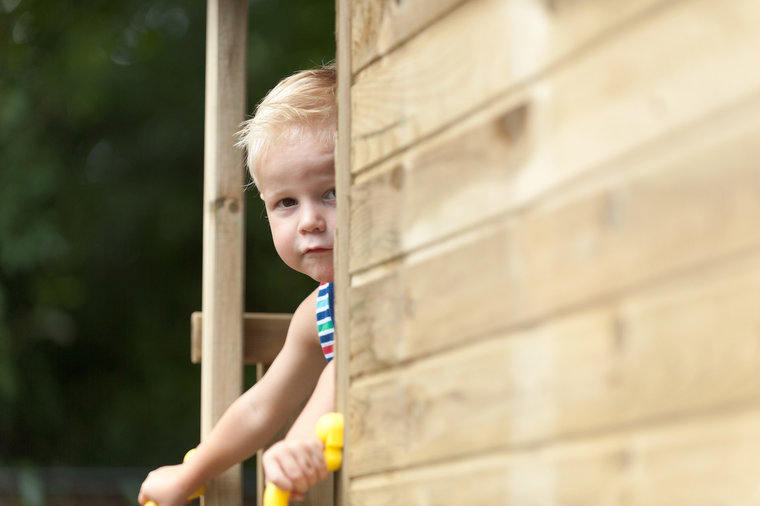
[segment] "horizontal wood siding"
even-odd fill
[[[550,319],[525,329],[495,334],[479,342],[417,360],[401,368],[355,380],[351,389],[351,411],[352,471],[361,475],[501,449],[505,450],[564,437],[574,437],[636,424],[648,423],[760,398],[760,247],[753,256],[701,271],[698,276],[688,275]]]
[[[753,22],[760,18],[760,4],[749,0],[734,0],[723,3],[705,1],[677,2],[610,38],[563,66],[455,124],[437,136],[422,141],[357,180],[352,211],[351,269],[355,272],[459,232],[490,217],[516,210],[596,169],[638,151],[642,145],[663,140],[696,123],[706,125],[722,110],[754,100],[760,88],[760,69],[754,47],[760,47],[760,33]],[[368,100],[370,106],[385,106],[384,100]],[[478,201],[478,210],[467,207]]]
[[[352,32],[352,67],[355,73],[377,58],[381,57],[416,34],[466,0],[364,0],[354,2],[351,18]]]
[[[437,22],[422,33],[355,76],[355,83],[352,88],[352,129],[353,171],[359,171],[416,142],[481,107],[487,107],[492,100],[523,85],[607,35],[619,32],[626,22],[631,23],[654,6],[667,3],[667,0],[634,0],[623,2],[578,2],[575,8],[568,2],[567,8],[555,10],[546,7],[557,2],[513,0],[472,0]],[[679,33],[668,29],[659,36],[677,40]],[[591,9],[592,15],[576,15],[579,10]],[[713,9],[721,10],[717,3]]]
[[[760,504],[756,473],[760,459],[760,62],[760,3],[750,0],[629,0],[625,2],[520,0],[353,0],[348,290],[348,473],[351,505],[372,506],[403,504],[681,505]]]
[[[396,262],[393,269],[378,269],[377,277],[357,278],[353,288],[351,366],[356,375],[392,365],[516,325],[523,325],[657,279],[724,259],[760,245],[760,201],[758,197],[760,145],[760,99],[712,119],[712,129],[700,128],[664,140],[598,171],[598,176],[568,188],[519,214],[492,221]]]
[[[352,504],[358,506],[386,506],[406,504],[424,504],[452,506],[471,504],[523,505],[528,504],[601,506],[629,504],[655,506],[731,504],[749,506],[760,505],[760,492],[755,471],[760,464],[760,409],[743,411],[728,410],[708,416],[674,420],[667,424],[630,430],[506,454],[497,453],[447,462],[405,472],[388,473],[355,480]]]

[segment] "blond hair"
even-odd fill
[[[240,139],[236,145],[246,150],[246,164],[255,185],[256,183],[255,169],[264,157],[275,140],[285,135],[296,136],[308,132],[314,132],[321,136],[326,143],[335,141],[336,102],[335,97],[336,72],[334,65],[325,66],[298,72],[280,81],[264,98],[258,105],[254,116],[242,124],[242,128],[237,134]]]

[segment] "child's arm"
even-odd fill
[[[301,498],[308,488],[327,478],[328,472],[324,457],[324,444],[315,436],[315,429],[319,418],[324,414],[334,410],[335,387],[334,360],[325,368],[309,401],[289,431],[285,439],[275,444],[265,452],[262,461],[267,482],[272,482],[281,490],[291,492],[293,500]]]
[[[317,336],[315,318],[316,290],[304,300],[294,313],[283,348],[265,375],[229,407],[204,442],[199,446],[192,459],[182,465],[162,467],[149,474],[142,486],[138,499],[141,505],[152,499],[162,506],[184,505],[187,497],[199,487],[231,466],[248,458],[269,441],[289,417],[312,391],[326,365]]]

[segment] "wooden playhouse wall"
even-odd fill
[[[339,169],[349,195],[344,221],[350,253],[343,271],[347,357],[342,389],[349,416],[345,504],[360,505],[675,505],[760,504],[760,34],[760,1],[746,0],[338,0],[342,127],[351,133],[339,132]]]

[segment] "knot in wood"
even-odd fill
[[[237,214],[240,210],[240,203],[238,198],[232,197],[226,197],[222,196],[215,199],[212,207],[214,211],[218,211],[222,209],[225,209],[232,214]]]
[[[523,136],[528,121],[529,107],[528,103],[523,103],[502,115],[497,119],[496,126],[499,134],[511,145],[517,144]]]

